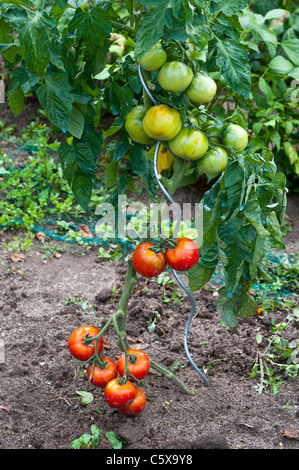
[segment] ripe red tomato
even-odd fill
[[[128,405],[119,409],[119,412],[124,415],[136,415],[140,413],[144,410],[146,403],[146,396],[142,389],[140,387],[136,387],[136,394],[134,400]]]
[[[144,242],[137,246],[137,247],[133,253],[132,259],[133,265],[136,271],[143,276],[149,278],[159,275],[165,269],[166,265],[165,256],[162,250],[157,253],[150,248],[155,246],[154,243],[148,242]]]
[[[136,389],[134,385],[129,381],[123,384],[120,383],[118,377],[108,382],[105,388],[104,395],[106,401],[111,407],[116,408],[121,408],[126,406],[130,404],[133,400],[136,394]]]
[[[193,240],[186,238],[176,238],[177,246],[174,248],[166,248],[165,253],[166,261],[169,266],[176,271],[187,271],[193,267],[197,262],[200,256],[199,249],[197,245]]]
[[[143,120],[143,128],[145,133],[151,138],[157,140],[163,141],[167,141],[173,139],[179,132],[182,126],[182,121],[181,117],[179,113],[176,109],[164,104],[161,104],[150,107]]]
[[[181,62],[177,61],[172,61],[170,62],[166,62],[159,71],[158,76],[158,80],[160,85],[164,90],[171,91],[176,93],[183,92],[190,84],[193,78],[193,72],[191,68],[187,65]]]
[[[236,124],[229,124],[225,129],[222,136],[222,143],[226,146],[230,147],[238,151],[242,151],[246,148],[248,141],[248,135],[245,129],[242,127]]]
[[[171,152],[183,159],[196,160],[200,158],[205,154],[208,149],[208,140],[206,136],[202,131],[198,129],[194,129],[183,127],[174,139],[169,142],[169,147]]]
[[[70,353],[77,359],[83,361],[87,360],[94,354],[95,350],[95,346],[96,340],[89,343],[88,339],[96,336],[99,334],[99,330],[93,326],[87,325],[89,326],[80,327],[75,330],[70,336],[68,344]],[[98,345],[98,353],[100,353],[103,347],[103,339],[101,336]]]
[[[141,350],[131,349],[126,350],[130,356],[128,358],[128,370],[136,379],[141,380],[148,374],[150,367],[150,362],[149,358],[145,352]],[[125,372],[125,352],[119,358],[117,362],[117,367],[120,375],[123,376]],[[135,380],[131,377],[129,377],[131,381]]]
[[[87,369],[87,375],[93,385],[104,388],[108,382],[117,377],[118,373],[117,369],[117,365],[108,357],[102,357],[102,362],[108,362],[104,368],[101,368],[101,366],[96,364],[93,371],[91,378],[90,377],[92,369],[92,364],[89,365]]]

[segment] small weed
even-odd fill
[[[98,257],[100,259],[108,259],[112,262],[114,261],[118,261],[122,258],[123,252],[121,245],[117,245],[111,244],[107,247],[101,247],[99,248]]]
[[[71,442],[70,447],[74,449],[93,449],[99,444],[100,436],[102,432],[97,426],[93,425],[91,427],[91,434],[83,434],[77,439]]]
[[[7,249],[11,252],[18,253],[22,252],[26,252],[30,250],[32,246],[32,241],[34,238],[34,234],[28,231],[26,235],[23,237],[15,236],[11,242],[7,243],[2,243],[3,247]]]
[[[94,449],[99,444],[101,433],[104,432],[95,425],[91,425],[91,434],[83,434],[77,439],[71,442],[70,447],[74,449]],[[112,431],[106,431],[105,436],[110,443],[113,449],[121,449],[127,442],[122,436]]]
[[[66,306],[72,305],[70,306],[76,305],[80,305],[83,311],[84,312],[88,314],[94,314],[95,312],[95,305],[90,303],[86,297],[82,297],[82,294],[76,294],[74,298],[70,297],[62,304]]]
[[[48,242],[43,239],[42,240],[42,246],[41,250],[42,254],[42,259],[50,259],[54,257],[57,253],[63,253],[65,250],[61,247],[56,244],[49,242]]]
[[[258,352],[257,358],[254,362],[249,378],[260,378],[259,383],[254,387],[260,395],[269,385],[275,395],[278,393],[280,386],[284,383],[283,376],[295,378],[298,374],[299,370],[299,339],[290,340],[285,337],[291,323],[299,322],[299,308],[297,307],[286,317],[286,322],[282,322],[277,324],[272,319],[272,334],[268,339],[268,344],[262,353]],[[257,334],[257,343],[260,344],[263,339],[262,334]]]
[[[155,313],[155,317],[149,317],[149,319],[147,321],[147,328],[149,332],[149,333],[153,333],[156,329],[156,327],[157,323],[161,321],[161,317],[160,313],[156,310]]]

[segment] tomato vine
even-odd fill
[[[286,177],[277,168],[271,151],[267,148],[254,149],[248,142],[248,125],[244,110],[235,104],[250,99],[252,84],[248,57],[249,49],[244,40],[241,14],[248,6],[247,0],[135,0],[115,1],[95,0],[88,2],[77,0],[13,0],[0,4],[0,50],[11,72],[8,99],[15,116],[21,112],[26,94],[34,92],[52,125],[52,131],[61,141],[58,153],[63,174],[82,208],[87,210],[97,176],[97,166],[101,152],[105,152],[105,180],[111,193],[110,200],[118,214],[118,196],[135,189],[135,182],[142,183],[147,191],[149,200],[157,202],[160,192],[179,209],[172,199],[178,189],[193,184],[205,173],[212,187],[203,196],[203,238],[198,261],[187,273],[190,289],[180,284],[192,300],[192,292],[199,290],[210,280],[218,264],[222,264],[225,280],[216,305],[225,323],[232,329],[239,319],[255,314],[257,306],[248,290],[259,278],[270,279],[262,260],[272,247],[283,248],[281,229],[286,205]],[[128,300],[137,281],[136,271],[130,259],[122,296],[117,310],[95,337],[97,342],[112,324],[118,336],[120,350],[125,351],[129,348],[126,333]],[[217,103],[220,91],[227,97],[228,89],[235,97],[233,109],[229,106],[220,112]],[[169,371],[151,360],[151,367],[180,384],[187,391],[187,387]],[[167,163],[163,162],[166,171],[157,172],[160,142],[166,150]],[[106,115],[113,116],[113,124],[102,132],[100,125]],[[92,359],[94,366],[99,359],[97,351]],[[189,317],[184,339],[185,343],[190,321]],[[119,38],[118,49],[112,47]],[[178,273],[173,272],[179,283]]]

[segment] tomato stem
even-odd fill
[[[194,395],[194,390],[189,390],[187,386],[172,372],[170,371],[166,368],[158,364],[151,359],[150,358],[150,363],[152,368],[157,371],[161,373],[166,377],[171,380],[175,382],[188,394]]]

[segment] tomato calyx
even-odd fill
[[[137,356],[133,354],[129,354],[128,357],[129,355],[129,360],[131,364],[135,364],[137,360]]]
[[[82,340],[85,345],[89,346],[94,340],[95,339],[97,338],[93,336],[91,336],[88,334],[82,339],[84,340]]]
[[[107,367],[108,363],[108,361],[107,360],[103,360],[102,356],[98,356],[96,359],[98,360],[96,361],[99,368],[103,370]]]

